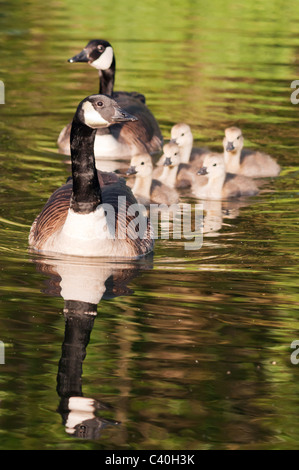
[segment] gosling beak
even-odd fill
[[[136,168],[135,166],[130,166],[126,173],[126,175],[132,175],[137,173]]]
[[[77,62],[89,62],[89,59],[86,51],[83,49],[80,53],[69,59],[68,58],[68,62],[72,63]]]
[[[208,173],[207,168],[203,166],[203,167],[200,168],[197,173],[199,175],[207,175]]]
[[[226,149],[226,151],[230,152],[234,150],[235,150],[235,148],[233,144],[233,142],[227,142]]]
[[[172,164],[171,159],[170,157],[166,157],[164,162],[163,165],[164,166],[170,166]]]
[[[177,143],[176,139],[172,139],[168,142],[171,143],[176,144]]]
[[[139,119],[134,116],[128,113],[122,109],[120,108],[116,108],[115,106],[114,111],[115,109],[115,113],[114,116],[110,119],[114,122],[135,121],[136,121]]]

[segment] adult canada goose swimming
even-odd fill
[[[225,136],[223,140],[224,154],[225,163],[227,172],[246,176],[254,178],[271,177],[278,176],[280,172],[280,167],[276,161],[273,158],[266,154],[261,152],[247,149],[243,149],[244,144],[244,140],[241,129],[234,127],[225,128]]]
[[[153,167],[152,160],[150,155],[141,155],[135,156],[131,159],[131,165],[127,172],[127,175],[136,175],[134,184],[132,188],[133,193],[140,204],[148,205],[152,203],[169,205],[177,203],[179,199],[179,195],[175,189],[170,187],[158,180],[153,178]]]
[[[226,173],[226,170],[223,156],[215,153],[211,153],[205,157],[202,168],[198,172],[192,187],[192,191],[195,196],[201,199],[227,199],[236,197],[256,195],[259,191],[255,181],[248,177]]]
[[[172,188],[177,187],[175,188],[183,189],[191,186],[193,182],[194,178],[195,171],[192,169],[191,165],[182,163],[181,162],[180,148],[175,142],[171,141],[163,146],[163,154],[161,158],[163,162],[163,167],[159,166],[155,169],[153,174],[155,178]]]
[[[137,226],[144,224],[144,232],[142,236],[137,236],[132,215],[130,217],[126,209],[137,202],[130,189],[126,185],[124,179],[119,178],[114,174],[97,172],[95,165],[95,159],[93,150],[95,134],[98,128],[110,125],[115,122],[134,120],[135,118],[120,108],[116,102],[106,95],[91,95],[83,100],[78,107],[73,120],[71,134],[71,144],[72,178],[64,185],[53,193],[40,214],[33,223],[29,236],[29,245],[36,250],[47,252],[57,252],[70,255],[136,258],[144,255],[153,250],[153,240],[150,224],[147,219],[141,221]],[[118,199],[121,195],[126,205],[119,210]]]
[[[85,62],[98,70],[100,83],[99,88],[99,93],[108,95],[114,98],[125,111],[137,117],[138,121],[130,121],[115,124],[109,128],[102,128],[97,131],[94,145],[95,157],[130,157],[134,155],[146,152],[153,154],[161,151],[163,140],[159,126],[155,118],[146,105],[144,96],[135,92],[114,92],[115,71],[116,67],[114,52],[110,42],[103,40],[91,40],[81,52],[70,59],[69,62]],[[70,155],[70,132],[71,124],[68,124],[61,132],[58,139],[58,146],[61,153]]]

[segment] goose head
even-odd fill
[[[153,168],[152,161],[150,155],[140,155],[134,156],[131,160],[130,166],[127,172],[127,175],[137,174],[135,175],[144,178],[149,178],[152,176]]]
[[[174,167],[178,166],[181,162],[180,149],[177,143],[171,141],[163,146],[163,157],[164,161],[163,165],[166,166],[170,167]]]
[[[193,135],[190,126],[184,123],[179,123],[175,125],[174,125],[171,130],[171,141],[173,141],[180,147],[192,147],[193,143]]]
[[[240,129],[236,127],[230,127],[226,129],[225,130],[225,136],[223,140],[223,144],[224,150],[225,152],[234,153],[238,153],[242,150],[244,142],[244,140],[241,129]]]
[[[110,68],[115,61],[113,48],[109,42],[104,40],[99,40],[95,39],[90,41],[81,52],[68,60],[68,62],[72,63],[77,62],[84,62],[88,63],[93,67],[99,70],[106,70]]]
[[[204,158],[203,165],[198,171],[197,174],[200,175],[207,175],[209,179],[214,179],[223,178],[225,175],[225,164],[224,159],[222,155],[214,154],[209,154]]]
[[[79,121],[89,127],[94,129],[106,127],[119,122],[130,121],[137,121],[136,117],[128,113],[121,108],[116,101],[105,95],[98,94],[96,95],[90,95],[81,102],[77,108],[76,117]]]

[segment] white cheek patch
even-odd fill
[[[103,118],[94,108],[92,104],[90,102],[86,101],[82,106],[84,114],[84,118],[85,124],[92,128],[96,128],[107,127],[110,123]]]
[[[99,70],[106,70],[110,68],[113,60],[113,54],[114,56],[113,48],[110,46],[106,48],[106,49],[101,55],[101,56],[90,64],[92,66]]]

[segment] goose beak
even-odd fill
[[[72,63],[77,62],[89,62],[89,59],[86,51],[83,49],[80,53],[69,59],[68,58],[68,62]]]
[[[176,144],[177,143],[176,139],[172,139],[168,142],[171,143]]]
[[[172,164],[171,159],[170,157],[166,157],[164,162],[163,165],[164,166],[170,166]]]
[[[226,151],[230,152],[234,150],[235,150],[235,148],[233,144],[233,142],[227,142],[226,149]]]
[[[199,175],[207,175],[208,173],[207,168],[203,166],[203,167],[200,168],[197,173]]]
[[[136,168],[135,166],[130,166],[126,173],[126,175],[132,175],[137,173]]]
[[[116,107],[114,108],[115,112],[114,116],[112,116],[111,120],[114,122],[136,121],[139,119],[128,113],[122,109],[120,108],[116,108]]]

